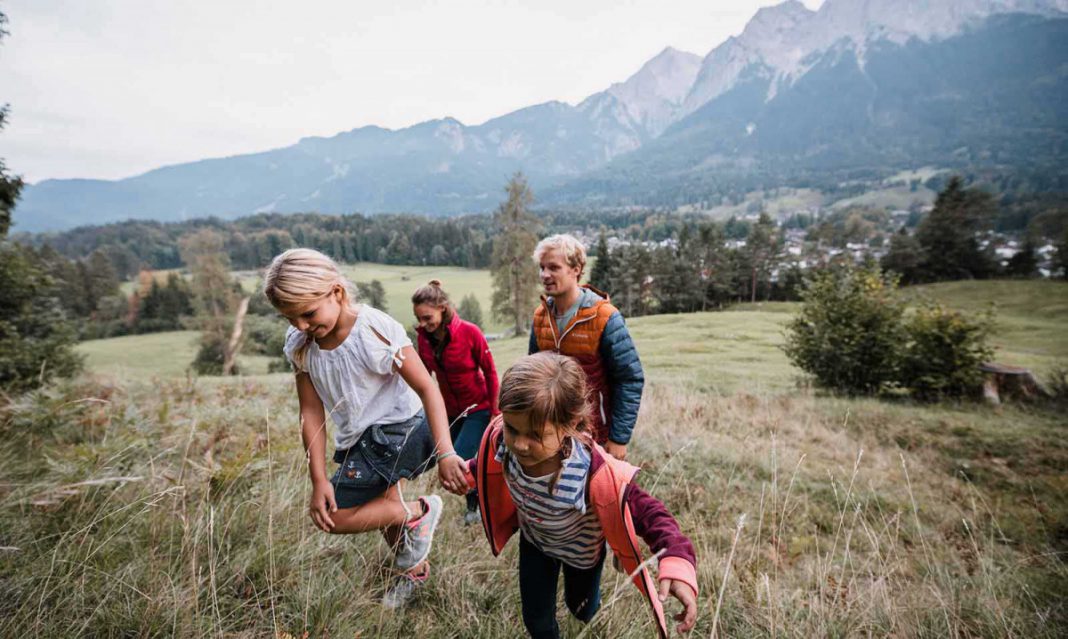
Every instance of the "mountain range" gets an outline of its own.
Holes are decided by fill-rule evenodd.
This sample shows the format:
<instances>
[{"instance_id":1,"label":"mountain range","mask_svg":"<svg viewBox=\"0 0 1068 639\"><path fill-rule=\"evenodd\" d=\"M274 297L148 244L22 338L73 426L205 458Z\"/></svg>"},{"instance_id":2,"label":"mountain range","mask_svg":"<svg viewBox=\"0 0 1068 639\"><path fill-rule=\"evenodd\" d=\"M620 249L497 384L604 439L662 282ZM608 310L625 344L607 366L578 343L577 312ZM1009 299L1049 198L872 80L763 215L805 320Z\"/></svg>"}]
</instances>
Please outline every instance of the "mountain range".
<instances>
[{"instance_id":1,"label":"mountain range","mask_svg":"<svg viewBox=\"0 0 1068 639\"><path fill-rule=\"evenodd\" d=\"M1025 177L1034 188L1068 190L1064 167L1068 148L1068 0L826 0L817 11L793 0L759 10L739 35L729 38L703 57L667 47L627 79L572 105L557 101L531 106L471 127L449 117L394 131L370 125L328 137L309 137L282 149L162 167L125 180L47 180L26 187L14 216L16 231L41 231L134 218L172 220L211 215L230 217L267 211L463 213L493 210L501 198L505 181L517 170L527 174L542 205L574 207L716 203L753 189L787 185L826 188L926 165L989 170Z\"/></svg>"}]
</instances>

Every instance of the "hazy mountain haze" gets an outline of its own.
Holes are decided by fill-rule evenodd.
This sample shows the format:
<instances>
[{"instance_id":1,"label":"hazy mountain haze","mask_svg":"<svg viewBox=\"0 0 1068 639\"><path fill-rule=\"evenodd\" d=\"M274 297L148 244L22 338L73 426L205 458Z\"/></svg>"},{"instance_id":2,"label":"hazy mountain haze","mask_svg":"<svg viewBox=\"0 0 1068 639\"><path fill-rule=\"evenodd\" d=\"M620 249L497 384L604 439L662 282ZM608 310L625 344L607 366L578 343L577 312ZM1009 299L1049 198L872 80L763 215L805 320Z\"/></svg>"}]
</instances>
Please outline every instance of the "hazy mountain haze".
<instances>
[{"instance_id":1,"label":"hazy mountain haze","mask_svg":"<svg viewBox=\"0 0 1068 639\"><path fill-rule=\"evenodd\" d=\"M296 144L258 153L166 166L126 180L46 180L28 188L14 218L18 229L39 230L134 217L177 219L208 215L230 217L261 211L383 212L400 211L446 214L491 210L508 175L522 169L536 185L542 202L558 205L680 204L717 199L750 189L795 183L835 183L835 172L850 171L866 175L929 164L1030 172L1042 183L1064 179L1058 172L1068 148L1068 94L1063 69L1068 63L1068 0L827 0L815 10L792 0L759 10L742 30L701 55L667 46L634 69L631 75L579 100L546 100L472 125L454 117L434 118L399 130L367 125L334 135L302 137Z\"/></svg>"}]
</instances>

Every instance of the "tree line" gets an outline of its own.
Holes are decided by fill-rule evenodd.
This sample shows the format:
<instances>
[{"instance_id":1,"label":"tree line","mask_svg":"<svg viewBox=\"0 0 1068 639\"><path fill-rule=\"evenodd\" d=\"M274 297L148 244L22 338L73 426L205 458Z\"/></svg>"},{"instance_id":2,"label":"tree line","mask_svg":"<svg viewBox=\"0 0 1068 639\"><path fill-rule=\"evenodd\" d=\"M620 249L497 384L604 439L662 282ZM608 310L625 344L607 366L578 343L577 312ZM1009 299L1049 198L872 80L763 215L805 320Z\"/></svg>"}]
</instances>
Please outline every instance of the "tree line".
<instances>
[{"instance_id":1,"label":"tree line","mask_svg":"<svg viewBox=\"0 0 1068 639\"><path fill-rule=\"evenodd\" d=\"M181 239L203 229L214 231L223 239L221 247L234 270L261 269L278 253L297 246L314 248L342 262L377 262L389 264L418 264L483 268L488 266L492 249L488 216L481 215L441 218L412 215L330 215L314 213L286 214L255 214L231 221L209 218L175 223L135 220L99 226L86 226L63 232L38 234L19 238L23 242L39 246L47 245L68 258L79 259L99 250L108 256L119 275L125 279L134 277L143 269L157 270L185 267L181 254Z\"/></svg>"}]
</instances>

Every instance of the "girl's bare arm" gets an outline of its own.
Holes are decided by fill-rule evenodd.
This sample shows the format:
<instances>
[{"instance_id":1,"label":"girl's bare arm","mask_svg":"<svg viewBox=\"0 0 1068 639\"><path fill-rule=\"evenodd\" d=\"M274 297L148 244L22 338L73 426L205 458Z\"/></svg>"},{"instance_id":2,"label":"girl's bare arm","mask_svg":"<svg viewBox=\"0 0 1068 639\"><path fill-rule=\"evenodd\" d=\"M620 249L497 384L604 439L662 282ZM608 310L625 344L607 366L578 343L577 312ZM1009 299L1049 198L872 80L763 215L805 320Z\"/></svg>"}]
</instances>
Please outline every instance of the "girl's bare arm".
<instances>
[{"instance_id":1,"label":"girl's bare arm","mask_svg":"<svg viewBox=\"0 0 1068 639\"><path fill-rule=\"evenodd\" d=\"M406 346L401 351L404 364L397 371L421 399L435 441L438 458L439 477L447 490L459 494L464 494L467 490L467 483L464 473L464 463L455 452L451 439L445 406L437 385L427 371L419 357L411 346Z\"/></svg>"},{"instance_id":2,"label":"girl's bare arm","mask_svg":"<svg viewBox=\"0 0 1068 639\"><path fill-rule=\"evenodd\" d=\"M296 382L300 411L302 441L307 454L312 491L309 513L315 525L326 532L335 526L330 514L337 511L337 507L333 489L328 479L325 466L326 444L326 418L324 406L313 385L308 374L303 372L296 375Z\"/></svg>"}]
</instances>

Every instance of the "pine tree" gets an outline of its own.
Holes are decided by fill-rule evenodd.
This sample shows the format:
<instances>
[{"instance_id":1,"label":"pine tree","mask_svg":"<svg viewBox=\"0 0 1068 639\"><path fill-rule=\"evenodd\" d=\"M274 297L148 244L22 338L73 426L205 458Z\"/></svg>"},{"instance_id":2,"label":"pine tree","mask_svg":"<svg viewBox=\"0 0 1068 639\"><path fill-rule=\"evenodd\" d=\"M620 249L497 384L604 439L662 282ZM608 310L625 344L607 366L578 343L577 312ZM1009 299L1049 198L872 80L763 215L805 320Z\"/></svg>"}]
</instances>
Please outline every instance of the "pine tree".
<instances>
[{"instance_id":1,"label":"pine tree","mask_svg":"<svg viewBox=\"0 0 1068 639\"><path fill-rule=\"evenodd\" d=\"M1056 278L1058 271L1061 278L1068 280L1068 228L1066 228L1063 237L1056 247L1056 251L1052 260L1051 276Z\"/></svg>"},{"instance_id":2,"label":"pine tree","mask_svg":"<svg viewBox=\"0 0 1068 639\"><path fill-rule=\"evenodd\" d=\"M103 251L96 249L89 257L85 265L86 292L93 301L89 312L96 312L105 298L119 294L119 280L115 270L108 256Z\"/></svg>"},{"instance_id":3,"label":"pine tree","mask_svg":"<svg viewBox=\"0 0 1068 639\"><path fill-rule=\"evenodd\" d=\"M924 251L923 261L919 269L922 279L932 281L984 278L994 273L995 266L991 256L980 248L976 234L988 227L996 208L994 200L990 194L975 188L965 189L961 178L954 175L937 198L934 209L922 220L917 229L915 237Z\"/></svg>"},{"instance_id":4,"label":"pine tree","mask_svg":"<svg viewBox=\"0 0 1068 639\"><path fill-rule=\"evenodd\" d=\"M914 283L920 280L920 268L923 261L923 250L916 238L909 234L906 227L902 227L898 232L892 236L889 250L886 255L882 258L881 267L884 271L893 271L900 276L903 283Z\"/></svg>"},{"instance_id":5,"label":"pine tree","mask_svg":"<svg viewBox=\"0 0 1068 639\"><path fill-rule=\"evenodd\" d=\"M59 297L56 282L49 274L50 265L31 249L6 241L12 214L23 184L20 177L7 175L5 163L0 158L0 390L17 392L34 388L58 376L71 376L81 368L81 359L74 351L75 331L68 321ZM0 11L0 40L6 35L6 16ZM0 108L0 129L2 129L8 112L6 104Z\"/></svg>"},{"instance_id":6,"label":"pine tree","mask_svg":"<svg viewBox=\"0 0 1068 639\"><path fill-rule=\"evenodd\" d=\"M1012 277L1019 278L1032 278L1038 276L1038 259L1035 244L1031 236L1028 235L1019 251L1012 256L1009 260L1006 267L1006 274Z\"/></svg>"},{"instance_id":7,"label":"pine tree","mask_svg":"<svg viewBox=\"0 0 1068 639\"><path fill-rule=\"evenodd\" d=\"M505 188L508 197L499 207L494 216L494 221L500 232L494 240L491 268L493 283L492 312L499 320L512 322L516 334L522 334L529 325L537 299L538 268L531 258L537 243L536 230L539 226L536 218L528 212L533 200L533 195L522 173L516 173Z\"/></svg>"},{"instance_id":8,"label":"pine tree","mask_svg":"<svg viewBox=\"0 0 1068 639\"><path fill-rule=\"evenodd\" d=\"M746 240L746 251L748 258L750 273L750 282L749 286L750 302L756 302L758 287L770 278L772 260L778 250L779 242L774 221L765 213L761 213L757 223L750 227Z\"/></svg>"},{"instance_id":9,"label":"pine tree","mask_svg":"<svg viewBox=\"0 0 1068 639\"><path fill-rule=\"evenodd\" d=\"M611 293L610 282L611 273L614 268L614 258L611 251L608 246L605 232L602 228L596 247L596 259L592 270L589 277L589 284L598 289L605 292Z\"/></svg>"}]
</instances>

